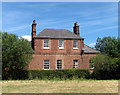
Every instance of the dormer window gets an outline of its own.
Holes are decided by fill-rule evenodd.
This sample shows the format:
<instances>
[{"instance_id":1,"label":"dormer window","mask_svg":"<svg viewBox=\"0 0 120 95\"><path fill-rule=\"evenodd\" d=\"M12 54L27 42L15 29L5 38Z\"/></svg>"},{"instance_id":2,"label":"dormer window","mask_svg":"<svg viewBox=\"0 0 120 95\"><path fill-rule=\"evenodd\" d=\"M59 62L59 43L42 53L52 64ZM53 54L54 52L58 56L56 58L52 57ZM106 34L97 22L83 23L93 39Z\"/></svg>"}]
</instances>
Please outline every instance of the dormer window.
<instances>
[{"instance_id":1,"label":"dormer window","mask_svg":"<svg viewBox=\"0 0 120 95\"><path fill-rule=\"evenodd\" d=\"M59 49L64 49L64 40L59 40Z\"/></svg>"},{"instance_id":2,"label":"dormer window","mask_svg":"<svg viewBox=\"0 0 120 95\"><path fill-rule=\"evenodd\" d=\"M49 49L49 40L44 40L44 49Z\"/></svg>"},{"instance_id":3,"label":"dormer window","mask_svg":"<svg viewBox=\"0 0 120 95\"><path fill-rule=\"evenodd\" d=\"M73 40L73 49L78 49L78 41L77 40Z\"/></svg>"}]
</instances>

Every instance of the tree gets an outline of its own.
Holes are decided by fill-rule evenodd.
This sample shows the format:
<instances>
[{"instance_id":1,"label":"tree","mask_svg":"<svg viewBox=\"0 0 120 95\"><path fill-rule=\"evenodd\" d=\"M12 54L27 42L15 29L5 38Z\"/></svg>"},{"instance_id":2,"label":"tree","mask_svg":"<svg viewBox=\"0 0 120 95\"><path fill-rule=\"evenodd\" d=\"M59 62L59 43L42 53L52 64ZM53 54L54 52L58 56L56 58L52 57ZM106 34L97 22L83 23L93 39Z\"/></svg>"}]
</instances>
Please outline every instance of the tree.
<instances>
[{"instance_id":1,"label":"tree","mask_svg":"<svg viewBox=\"0 0 120 95\"><path fill-rule=\"evenodd\" d=\"M0 80L2 80L2 35L1 37L2 33L0 30Z\"/></svg>"},{"instance_id":2,"label":"tree","mask_svg":"<svg viewBox=\"0 0 120 95\"><path fill-rule=\"evenodd\" d=\"M119 75L120 69L120 40L118 37L117 39L114 37L103 37L105 38L100 39L102 38L98 38L97 41L95 48L100 51L101 51L101 54L96 56L96 57L91 58L90 60L94 63L95 69L92 75L93 78L98 79L120 79L120 73Z\"/></svg>"},{"instance_id":3,"label":"tree","mask_svg":"<svg viewBox=\"0 0 120 95\"><path fill-rule=\"evenodd\" d=\"M108 36L110 37L105 37L101 39L101 38L98 37L97 42L95 48L100 51L101 51L102 54L105 54L114 58L116 58L120 57L120 43L119 39L114 38L116 37L112 37Z\"/></svg>"},{"instance_id":4,"label":"tree","mask_svg":"<svg viewBox=\"0 0 120 95\"><path fill-rule=\"evenodd\" d=\"M91 58L90 61L92 61L94 64L94 68L97 69L102 69L105 64L106 66L113 63L113 59L110 57L102 54L98 54L97 56ZM108 63L109 63L109 64L108 65Z\"/></svg>"},{"instance_id":5,"label":"tree","mask_svg":"<svg viewBox=\"0 0 120 95\"><path fill-rule=\"evenodd\" d=\"M8 34L7 32L3 32L5 33L2 33L2 71L3 79L20 79L26 76L25 74L27 74L26 71L26 70L28 67L29 62L32 58L32 56L33 50L32 50L30 42L27 40L22 38L18 38L18 36L13 34Z\"/></svg>"}]
</instances>

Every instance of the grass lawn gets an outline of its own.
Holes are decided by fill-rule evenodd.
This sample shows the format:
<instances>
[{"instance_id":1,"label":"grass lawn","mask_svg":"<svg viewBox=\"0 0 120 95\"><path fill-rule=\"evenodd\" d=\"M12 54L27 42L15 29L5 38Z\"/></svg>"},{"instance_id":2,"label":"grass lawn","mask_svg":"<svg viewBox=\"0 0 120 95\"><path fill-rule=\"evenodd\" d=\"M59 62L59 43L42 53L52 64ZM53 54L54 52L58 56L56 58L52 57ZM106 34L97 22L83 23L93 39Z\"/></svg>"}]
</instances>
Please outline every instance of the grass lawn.
<instances>
[{"instance_id":1,"label":"grass lawn","mask_svg":"<svg viewBox=\"0 0 120 95\"><path fill-rule=\"evenodd\" d=\"M118 80L69 80L63 81L47 80L16 80L12 81L2 81L2 93L118 93Z\"/></svg>"}]
</instances>

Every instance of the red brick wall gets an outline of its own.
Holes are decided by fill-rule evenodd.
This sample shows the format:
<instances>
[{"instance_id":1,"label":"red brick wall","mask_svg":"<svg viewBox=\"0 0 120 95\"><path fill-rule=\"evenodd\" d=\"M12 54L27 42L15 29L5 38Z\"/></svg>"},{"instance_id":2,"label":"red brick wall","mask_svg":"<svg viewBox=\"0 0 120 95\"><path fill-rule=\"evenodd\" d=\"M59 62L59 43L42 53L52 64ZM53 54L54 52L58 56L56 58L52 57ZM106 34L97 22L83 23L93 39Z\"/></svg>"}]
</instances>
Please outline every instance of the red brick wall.
<instances>
[{"instance_id":1,"label":"red brick wall","mask_svg":"<svg viewBox=\"0 0 120 95\"><path fill-rule=\"evenodd\" d=\"M63 69L73 68L73 60L79 60L79 68L82 68L89 69L89 59L94 56L96 56L96 54L83 54L83 58L81 55L81 41L82 43L82 48L84 45L84 40L78 40L78 49L73 49L73 40L69 39L64 39L64 49L59 49L59 40L61 39L49 39L49 48L51 49L43 49L43 45L44 39L36 38L34 41L34 48L35 54L32 56L34 57L32 61L31 61L29 65L29 69L43 69L44 67L44 60L49 60L50 69L56 69L57 67L57 60L62 60L62 65Z\"/></svg>"},{"instance_id":2,"label":"red brick wall","mask_svg":"<svg viewBox=\"0 0 120 95\"><path fill-rule=\"evenodd\" d=\"M81 56L79 55L37 55L35 54L33 55L34 59L30 62L29 67L29 69L43 69L44 65L44 60L49 60L49 63L50 69L56 69L57 67L57 60L62 60L62 66L63 68L61 69L66 69L73 68L73 60L79 60L79 68L81 68Z\"/></svg>"},{"instance_id":3,"label":"red brick wall","mask_svg":"<svg viewBox=\"0 0 120 95\"><path fill-rule=\"evenodd\" d=\"M29 65L29 69L43 69L44 65L44 60L49 60L50 64L49 62L50 68L51 69L56 69L57 67L57 60L62 60L62 62L63 66L62 64L63 69L73 68L73 60L79 60L79 68L89 69L89 59L94 56L96 56L96 54L84 54L83 57L83 64L82 61L82 57L79 55L40 55L34 54L33 57L34 57L32 61L31 61Z\"/></svg>"},{"instance_id":4,"label":"red brick wall","mask_svg":"<svg viewBox=\"0 0 120 95\"><path fill-rule=\"evenodd\" d=\"M61 39L49 39L49 48L51 49L43 49L43 47L44 39L39 39L41 38L37 39L34 39L34 48L35 54L80 54L81 52L81 40L78 40L78 49L73 49L73 40L69 39L64 39L64 49L59 49L59 40ZM82 48L83 46L84 40L83 42L82 40Z\"/></svg>"},{"instance_id":5,"label":"red brick wall","mask_svg":"<svg viewBox=\"0 0 120 95\"><path fill-rule=\"evenodd\" d=\"M83 68L88 69L90 64L89 63L90 58L93 58L91 57L98 55L96 54L84 54L83 57Z\"/></svg>"}]
</instances>

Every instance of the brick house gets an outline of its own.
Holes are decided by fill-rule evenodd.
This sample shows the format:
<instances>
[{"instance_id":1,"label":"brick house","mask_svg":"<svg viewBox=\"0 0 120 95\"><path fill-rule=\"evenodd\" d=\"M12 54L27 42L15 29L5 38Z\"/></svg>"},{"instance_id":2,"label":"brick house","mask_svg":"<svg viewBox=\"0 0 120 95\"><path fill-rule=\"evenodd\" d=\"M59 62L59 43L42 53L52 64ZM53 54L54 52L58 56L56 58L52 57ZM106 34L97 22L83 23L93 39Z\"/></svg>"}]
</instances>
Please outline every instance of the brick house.
<instances>
[{"instance_id":1,"label":"brick house","mask_svg":"<svg viewBox=\"0 0 120 95\"><path fill-rule=\"evenodd\" d=\"M94 56L95 56L100 52L84 44L84 38L80 37L79 30L79 26L77 22L75 23L73 28L74 32L75 33L70 32L69 30L63 29L45 29L42 31L37 35L36 34L36 24L34 19L32 26L32 39L31 44L34 51L33 58L29 65L29 69L61 69L76 68L80 68L89 69L90 64L89 59Z\"/></svg>"}]
</instances>

